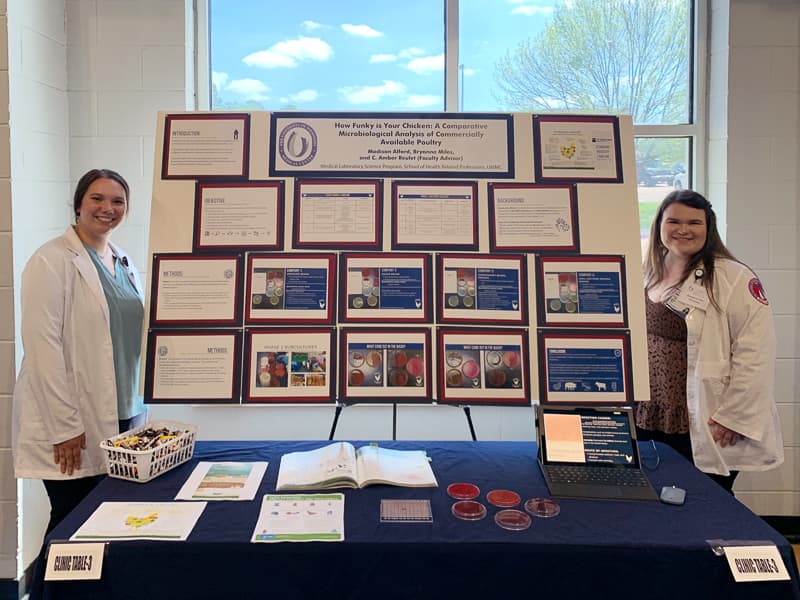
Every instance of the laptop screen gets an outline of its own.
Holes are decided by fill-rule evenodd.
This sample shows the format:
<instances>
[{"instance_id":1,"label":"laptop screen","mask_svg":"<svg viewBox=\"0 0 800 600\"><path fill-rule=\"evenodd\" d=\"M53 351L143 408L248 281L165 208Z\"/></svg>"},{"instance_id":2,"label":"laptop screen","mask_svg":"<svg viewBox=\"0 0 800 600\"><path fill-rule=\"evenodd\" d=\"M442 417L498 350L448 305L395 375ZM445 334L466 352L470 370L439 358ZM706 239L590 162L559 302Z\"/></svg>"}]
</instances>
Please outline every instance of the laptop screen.
<instances>
[{"instance_id":1,"label":"laptop screen","mask_svg":"<svg viewBox=\"0 0 800 600\"><path fill-rule=\"evenodd\" d=\"M539 405L539 436L543 463L580 464L603 466L639 467L632 413L631 409L619 408L576 407L546 407Z\"/></svg>"}]
</instances>

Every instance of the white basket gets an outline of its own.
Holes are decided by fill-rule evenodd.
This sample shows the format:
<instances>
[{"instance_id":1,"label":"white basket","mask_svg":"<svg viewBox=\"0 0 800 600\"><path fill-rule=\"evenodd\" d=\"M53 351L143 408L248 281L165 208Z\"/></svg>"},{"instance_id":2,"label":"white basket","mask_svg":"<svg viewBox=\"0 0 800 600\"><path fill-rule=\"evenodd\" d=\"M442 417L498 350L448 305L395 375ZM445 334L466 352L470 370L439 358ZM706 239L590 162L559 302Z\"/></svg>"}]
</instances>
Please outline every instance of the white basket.
<instances>
[{"instance_id":1,"label":"white basket","mask_svg":"<svg viewBox=\"0 0 800 600\"><path fill-rule=\"evenodd\" d=\"M197 426L170 421L153 421L103 441L99 447L105 451L108 476L136 482L146 482L189 460L193 455ZM114 446L114 442L130 437L149 428L155 429L166 428L172 431L184 431L186 432L155 448L146 450L132 450Z\"/></svg>"}]
</instances>

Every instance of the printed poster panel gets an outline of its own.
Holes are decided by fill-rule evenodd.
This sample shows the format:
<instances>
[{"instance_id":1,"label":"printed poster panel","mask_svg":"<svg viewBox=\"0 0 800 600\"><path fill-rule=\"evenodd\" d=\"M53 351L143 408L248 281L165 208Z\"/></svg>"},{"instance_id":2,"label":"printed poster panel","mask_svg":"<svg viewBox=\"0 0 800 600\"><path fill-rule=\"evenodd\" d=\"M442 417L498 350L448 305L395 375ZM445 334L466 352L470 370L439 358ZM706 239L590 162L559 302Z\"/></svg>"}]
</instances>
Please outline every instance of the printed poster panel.
<instances>
[{"instance_id":1,"label":"printed poster panel","mask_svg":"<svg viewBox=\"0 0 800 600\"><path fill-rule=\"evenodd\" d=\"M242 259L240 255L221 255L207 256L187 254L156 254L153 258L152 276L153 280L150 308L150 326L177 325L242 325L240 286L242 272Z\"/></svg>"},{"instance_id":2,"label":"printed poster panel","mask_svg":"<svg viewBox=\"0 0 800 600\"><path fill-rule=\"evenodd\" d=\"M240 403L240 389L242 334L240 330L151 330L148 334L146 358L145 390L144 399L146 403Z\"/></svg>"},{"instance_id":3,"label":"printed poster panel","mask_svg":"<svg viewBox=\"0 0 800 600\"><path fill-rule=\"evenodd\" d=\"M339 400L344 403L371 402L414 403L432 403L430 329L400 329L346 328L341 330L339 349L341 354L339 384L340 389Z\"/></svg>"},{"instance_id":4,"label":"printed poster panel","mask_svg":"<svg viewBox=\"0 0 800 600\"><path fill-rule=\"evenodd\" d=\"M536 182L585 182L622 183L621 153L619 135L619 122L615 116L565 115L535 115L534 120L534 169Z\"/></svg>"},{"instance_id":5,"label":"printed poster panel","mask_svg":"<svg viewBox=\"0 0 800 600\"><path fill-rule=\"evenodd\" d=\"M392 185L392 249L425 249L478 250L479 245L478 232L477 182L430 182L394 181Z\"/></svg>"},{"instance_id":6,"label":"printed poster panel","mask_svg":"<svg viewBox=\"0 0 800 600\"><path fill-rule=\"evenodd\" d=\"M298 180L295 185L294 222L293 248L308 248L381 250L382 240L382 182L378 180Z\"/></svg>"},{"instance_id":7,"label":"printed poster panel","mask_svg":"<svg viewBox=\"0 0 800 600\"><path fill-rule=\"evenodd\" d=\"M494 252L526 252L579 251L577 193L575 185L542 185L519 183L489 183L489 216L490 250Z\"/></svg>"},{"instance_id":8,"label":"printed poster panel","mask_svg":"<svg viewBox=\"0 0 800 600\"><path fill-rule=\"evenodd\" d=\"M540 384L540 400L544 403L596 404L627 404L633 401L631 371L629 331L567 330L553 330L539 329L538 334L538 345Z\"/></svg>"},{"instance_id":9,"label":"printed poster panel","mask_svg":"<svg viewBox=\"0 0 800 600\"><path fill-rule=\"evenodd\" d=\"M327 113L277 112L270 115L270 176L322 176L326 175L360 177L383 176L388 173L401 173L403 177L437 177L514 178L513 118L510 114L372 113L361 115L354 113Z\"/></svg>"},{"instance_id":10,"label":"printed poster panel","mask_svg":"<svg viewBox=\"0 0 800 600\"><path fill-rule=\"evenodd\" d=\"M245 366L243 400L247 403L324 403L333 401L335 387L333 379L335 371L333 356L334 342L334 329L274 329L247 329L245 336Z\"/></svg>"},{"instance_id":11,"label":"printed poster panel","mask_svg":"<svg viewBox=\"0 0 800 600\"><path fill-rule=\"evenodd\" d=\"M581 255L577 256L539 256L536 261L538 305L538 322L540 326L582 326L627 327L627 307L624 256Z\"/></svg>"},{"instance_id":12,"label":"printed poster panel","mask_svg":"<svg viewBox=\"0 0 800 600\"><path fill-rule=\"evenodd\" d=\"M403 322L432 323L431 299L431 258L429 254L405 254L397 253L375 254L358 253L341 255L340 279L340 322Z\"/></svg>"},{"instance_id":13,"label":"printed poster panel","mask_svg":"<svg viewBox=\"0 0 800 600\"><path fill-rule=\"evenodd\" d=\"M284 181L259 181L222 183L205 181L196 183L194 246L196 251L208 251L237 249L262 250L283 250L284 192Z\"/></svg>"},{"instance_id":14,"label":"printed poster panel","mask_svg":"<svg viewBox=\"0 0 800 600\"><path fill-rule=\"evenodd\" d=\"M162 179L237 178L246 179L248 174L248 163L250 118L249 114L225 113L215 113L203 114L192 113L166 115L165 122L164 145L162 167Z\"/></svg>"},{"instance_id":15,"label":"printed poster panel","mask_svg":"<svg viewBox=\"0 0 800 600\"><path fill-rule=\"evenodd\" d=\"M334 312L334 289L336 277L336 256L332 254L249 254L247 260L247 275L245 323L249 325L266 324L332 324Z\"/></svg>"},{"instance_id":16,"label":"printed poster panel","mask_svg":"<svg viewBox=\"0 0 800 600\"><path fill-rule=\"evenodd\" d=\"M440 403L524 406L530 405L528 357L528 339L526 330L504 329L491 330L483 329L443 329L438 330L437 377L439 392L438 397Z\"/></svg>"},{"instance_id":17,"label":"printed poster panel","mask_svg":"<svg viewBox=\"0 0 800 600\"><path fill-rule=\"evenodd\" d=\"M528 314L526 299L527 282L525 257L517 255L460 254L439 254L437 258L437 305L438 323L484 323L527 324Z\"/></svg>"}]
</instances>

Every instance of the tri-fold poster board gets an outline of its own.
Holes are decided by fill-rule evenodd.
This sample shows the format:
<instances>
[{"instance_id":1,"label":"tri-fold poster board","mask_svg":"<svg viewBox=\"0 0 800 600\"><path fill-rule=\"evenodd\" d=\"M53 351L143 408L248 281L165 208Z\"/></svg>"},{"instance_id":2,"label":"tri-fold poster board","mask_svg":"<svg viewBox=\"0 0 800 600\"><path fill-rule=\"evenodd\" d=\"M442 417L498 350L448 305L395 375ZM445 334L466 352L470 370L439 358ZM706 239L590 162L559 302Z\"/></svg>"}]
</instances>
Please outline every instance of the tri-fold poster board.
<instances>
[{"instance_id":1,"label":"tri-fold poster board","mask_svg":"<svg viewBox=\"0 0 800 600\"><path fill-rule=\"evenodd\" d=\"M639 227L631 118L622 116L438 113L256 113L162 113L158 115L150 228L144 388L146 403L196 404L421 403L526 406L532 402L624 404L649 399Z\"/></svg>"}]
</instances>

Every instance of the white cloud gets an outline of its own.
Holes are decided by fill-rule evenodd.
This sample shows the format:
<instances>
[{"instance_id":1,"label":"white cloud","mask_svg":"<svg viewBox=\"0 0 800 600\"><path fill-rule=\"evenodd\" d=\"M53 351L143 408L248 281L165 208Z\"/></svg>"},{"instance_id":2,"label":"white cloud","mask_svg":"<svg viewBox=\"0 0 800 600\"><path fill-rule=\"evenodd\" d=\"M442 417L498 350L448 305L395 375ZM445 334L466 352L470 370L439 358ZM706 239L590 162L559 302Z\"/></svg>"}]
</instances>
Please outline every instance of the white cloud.
<instances>
[{"instance_id":1,"label":"white cloud","mask_svg":"<svg viewBox=\"0 0 800 600\"><path fill-rule=\"evenodd\" d=\"M238 95L244 100L249 100L262 101L268 98L269 87L259 80L249 78L233 80L224 88Z\"/></svg>"},{"instance_id":2,"label":"white cloud","mask_svg":"<svg viewBox=\"0 0 800 600\"><path fill-rule=\"evenodd\" d=\"M412 47L400 51L398 55L402 58L411 58L417 56L425 55L425 51L423 49Z\"/></svg>"},{"instance_id":3,"label":"white cloud","mask_svg":"<svg viewBox=\"0 0 800 600\"><path fill-rule=\"evenodd\" d=\"M212 71L211 75L212 79L212 84L218 88L216 89L222 89L226 84L228 80L229 76L227 73L223 72Z\"/></svg>"},{"instance_id":4,"label":"white cloud","mask_svg":"<svg viewBox=\"0 0 800 600\"><path fill-rule=\"evenodd\" d=\"M347 23L341 25L342 30L351 35L368 38L382 37L384 35L382 32L378 31L367 25L355 25Z\"/></svg>"},{"instance_id":5,"label":"white cloud","mask_svg":"<svg viewBox=\"0 0 800 600\"><path fill-rule=\"evenodd\" d=\"M435 95L410 95L407 100L407 106L411 108L422 108L439 105L440 109L443 104L441 96Z\"/></svg>"},{"instance_id":6,"label":"white cloud","mask_svg":"<svg viewBox=\"0 0 800 600\"><path fill-rule=\"evenodd\" d=\"M318 38L302 37L297 39L278 42L268 49L255 52L245 56L242 60L246 65L264 68L273 68L284 67L291 68L296 67L302 62L325 62L333 56L333 50L326 42Z\"/></svg>"},{"instance_id":7,"label":"white cloud","mask_svg":"<svg viewBox=\"0 0 800 600\"><path fill-rule=\"evenodd\" d=\"M440 54L438 55L412 59L407 65L408 69L418 74L428 74L433 72L442 71L444 68L444 54Z\"/></svg>"},{"instance_id":8,"label":"white cloud","mask_svg":"<svg viewBox=\"0 0 800 600\"><path fill-rule=\"evenodd\" d=\"M387 96L396 96L406 94L406 87L403 83L388 80L384 80L383 84L379 86L356 86L340 88L338 91L343 100L351 104L373 104L378 102L383 98Z\"/></svg>"},{"instance_id":9,"label":"white cloud","mask_svg":"<svg viewBox=\"0 0 800 600\"><path fill-rule=\"evenodd\" d=\"M534 0L509 0L509 4L517 6L511 10L511 14L517 14L527 16L532 16L536 14L548 15L554 13L554 8L551 1L550 3ZM569 4L569 0L565 1Z\"/></svg>"},{"instance_id":10,"label":"white cloud","mask_svg":"<svg viewBox=\"0 0 800 600\"><path fill-rule=\"evenodd\" d=\"M391 54L375 54L370 57L369 62L370 64L380 63L393 62L397 60L397 55Z\"/></svg>"},{"instance_id":11,"label":"white cloud","mask_svg":"<svg viewBox=\"0 0 800 600\"><path fill-rule=\"evenodd\" d=\"M466 76L474 76L477 72L475 69L469 68L464 68L462 73Z\"/></svg>"},{"instance_id":12,"label":"white cloud","mask_svg":"<svg viewBox=\"0 0 800 600\"><path fill-rule=\"evenodd\" d=\"M307 31L314 31L319 29L328 28L324 25L310 20L306 20L301 23L301 28Z\"/></svg>"},{"instance_id":13,"label":"white cloud","mask_svg":"<svg viewBox=\"0 0 800 600\"><path fill-rule=\"evenodd\" d=\"M532 16L536 14L548 15L553 13L553 7L549 6L527 5L522 5L515 8L511 11L511 15L517 15Z\"/></svg>"},{"instance_id":14,"label":"white cloud","mask_svg":"<svg viewBox=\"0 0 800 600\"><path fill-rule=\"evenodd\" d=\"M298 92L289 96L289 98L292 102L299 103L313 102L315 100L319 97L319 91L311 89L306 89Z\"/></svg>"}]
</instances>

